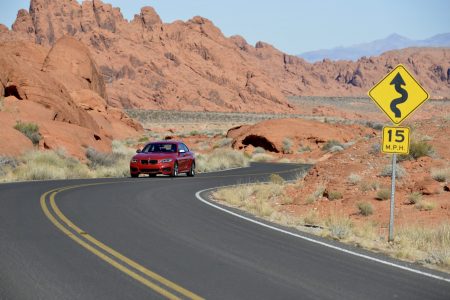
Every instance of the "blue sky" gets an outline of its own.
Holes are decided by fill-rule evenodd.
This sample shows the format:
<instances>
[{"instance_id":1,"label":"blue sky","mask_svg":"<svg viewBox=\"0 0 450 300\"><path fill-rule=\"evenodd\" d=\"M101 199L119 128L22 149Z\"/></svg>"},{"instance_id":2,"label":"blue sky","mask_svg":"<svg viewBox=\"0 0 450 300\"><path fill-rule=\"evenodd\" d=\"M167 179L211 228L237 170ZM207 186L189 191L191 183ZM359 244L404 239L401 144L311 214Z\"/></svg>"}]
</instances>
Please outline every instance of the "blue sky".
<instances>
[{"instance_id":1,"label":"blue sky","mask_svg":"<svg viewBox=\"0 0 450 300\"><path fill-rule=\"evenodd\" d=\"M279 49L290 54L297 54L307 51L340 46L347 46L386 37L392 33L396 33L414 39L424 39L440 33L450 32L450 0L381 0L375 1L353 0L322 0L318 1L306 0L255 0L251 1L235 0L218 1L210 0L104 0L120 8L127 19L131 19L135 13L139 13L140 7L148 5L154 7L164 22L171 22L178 19L186 20L196 15L201 15L213 21L222 31L227 36L237 34L242 35L249 43L254 44L260 40L272 44ZM0 23L10 26L14 21L18 8L29 8L29 0L0 0Z\"/></svg>"}]
</instances>

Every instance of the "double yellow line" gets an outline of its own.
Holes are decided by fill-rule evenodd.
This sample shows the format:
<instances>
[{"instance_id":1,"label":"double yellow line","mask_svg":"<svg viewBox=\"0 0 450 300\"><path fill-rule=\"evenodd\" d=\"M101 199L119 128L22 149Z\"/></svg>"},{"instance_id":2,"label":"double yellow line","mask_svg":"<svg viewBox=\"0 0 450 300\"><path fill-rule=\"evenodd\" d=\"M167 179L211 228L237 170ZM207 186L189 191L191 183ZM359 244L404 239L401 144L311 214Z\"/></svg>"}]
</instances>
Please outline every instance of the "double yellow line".
<instances>
[{"instance_id":1,"label":"double yellow line","mask_svg":"<svg viewBox=\"0 0 450 300\"><path fill-rule=\"evenodd\" d=\"M55 198L58 193L65 191L82 187L106 184L111 184L113 182L99 183L78 185L59 188L48 191L40 196L40 204L43 211L47 218L62 232L84 248L122 272L148 287L156 292L169 299L180 299L183 297L190 299L203 299L203 298L156 273L148 269L118 252L94 238L81 229L68 219L60 210L56 204ZM47 201L51 205L48 207Z\"/></svg>"},{"instance_id":2,"label":"double yellow line","mask_svg":"<svg viewBox=\"0 0 450 300\"><path fill-rule=\"evenodd\" d=\"M178 299L185 298L198 300L203 298L139 264L99 241L77 226L63 214L56 204L55 197L60 193L65 191L84 187L109 184L112 184L116 182L103 182L99 183L83 184L58 188L48 191L41 195L40 200L40 204L43 211L47 218L62 232L81 246L117 269L168 299ZM272 173L268 172L266 173L257 173L234 175L226 175L208 176L207 179L246 176L267 175ZM277 174L292 172L299 168L294 168L288 170L276 172ZM136 180L131 181L121 181L121 183L128 182L136 182Z\"/></svg>"}]
</instances>

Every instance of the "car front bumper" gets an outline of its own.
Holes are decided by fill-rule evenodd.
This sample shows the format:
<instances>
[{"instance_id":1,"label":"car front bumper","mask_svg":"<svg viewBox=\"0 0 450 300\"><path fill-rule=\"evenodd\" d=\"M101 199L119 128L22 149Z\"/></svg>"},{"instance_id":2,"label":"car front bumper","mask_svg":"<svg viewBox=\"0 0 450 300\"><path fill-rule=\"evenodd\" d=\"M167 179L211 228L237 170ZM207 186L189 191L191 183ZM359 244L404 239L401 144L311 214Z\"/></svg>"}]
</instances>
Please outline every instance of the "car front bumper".
<instances>
[{"instance_id":1,"label":"car front bumper","mask_svg":"<svg viewBox=\"0 0 450 300\"><path fill-rule=\"evenodd\" d=\"M139 162L137 163L131 163L130 166L130 173L133 174L156 174L171 175L172 173L173 167L173 163L165 163L147 164L143 164Z\"/></svg>"}]
</instances>

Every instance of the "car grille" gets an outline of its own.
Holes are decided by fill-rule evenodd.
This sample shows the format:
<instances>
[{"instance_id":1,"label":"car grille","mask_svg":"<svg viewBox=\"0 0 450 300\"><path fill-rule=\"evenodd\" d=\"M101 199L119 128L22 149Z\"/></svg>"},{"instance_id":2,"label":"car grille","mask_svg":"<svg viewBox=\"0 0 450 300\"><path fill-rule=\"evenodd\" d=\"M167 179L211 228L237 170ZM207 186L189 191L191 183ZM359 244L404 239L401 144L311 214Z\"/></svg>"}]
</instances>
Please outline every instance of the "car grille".
<instances>
[{"instance_id":1,"label":"car grille","mask_svg":"<svg viewBox=\"0 0 450 300\"><path fill-rule=\"evenodd\" d=\"M156 160L141 160L141 164L156 164L159 162Z\"/></svg>"},{"instance_id":2,"label":"car grille","mask_svg":"<svg viewBox=\"0 0 450 300\"><path fill-rule=\"evenodd\" d=\"M154 173L159 172L159 169L151 168L144 168L140 169L141 172L146 173Z\"/></svg>"}]
</instances>

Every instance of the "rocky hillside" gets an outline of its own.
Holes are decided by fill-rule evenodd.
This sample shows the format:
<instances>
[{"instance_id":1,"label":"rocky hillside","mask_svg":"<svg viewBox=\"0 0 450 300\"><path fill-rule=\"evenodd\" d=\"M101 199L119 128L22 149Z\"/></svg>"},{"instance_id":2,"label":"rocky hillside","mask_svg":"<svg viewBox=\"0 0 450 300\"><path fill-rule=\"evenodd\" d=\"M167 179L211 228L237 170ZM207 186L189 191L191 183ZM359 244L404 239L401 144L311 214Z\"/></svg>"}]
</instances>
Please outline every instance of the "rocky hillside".
<instances>
[{"instance_id":1,"label":"rocky hillside","mask_svg":"<svg viewBox=\"0 0 450 300\"><path fill-rule=\"evenodd\" d=\"M33 148L31 140L42 149L64 149L67 154L84 159L86 149L90 147L102 152L110 152L112 140L141 135L143 131L142 127L126 116L121 109L110 107L107 103L107 94L104 82L86 46L72 37L62 37L50 48L25 41L13 41L6 43L0 43L0 108L0 155L15 156ZM34 129L35 138L27 138L17 128L20 124L25 127L39 126Z\"/></svg>"},{"instance_id":2,"label":"rocky hillside","mask_svg":"<svg viewBox=\"0 0 450 300\"><path fill-rule=\"evenodd\" d=\"M4 27L0 28L0 43L15 40L28 40L47 47L55 44L58 39L65 35L72 36L88 46L104 78L109 97L107 102L115 107L189 110L283 112L296 110L287 102L287 96L364 96L371 87L398 63L404 64L417 78L434 98L450 97L450 49L416 48L389 52L377 57L363 58L355 62L342 61L336 62L326 61L310 64L299 58L285 54L267 43L259 42L254 46L250 45L240 36L225 37L211 21L197 16L186 22L178 21L165 25L152 7L144 7L130 22L124 19L119 9L98 0L85 1L80 5L76 0L31 0L30 10L20 10L10 32Z\"/></svg>"}]
</instances>

